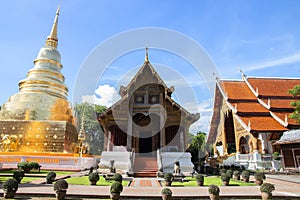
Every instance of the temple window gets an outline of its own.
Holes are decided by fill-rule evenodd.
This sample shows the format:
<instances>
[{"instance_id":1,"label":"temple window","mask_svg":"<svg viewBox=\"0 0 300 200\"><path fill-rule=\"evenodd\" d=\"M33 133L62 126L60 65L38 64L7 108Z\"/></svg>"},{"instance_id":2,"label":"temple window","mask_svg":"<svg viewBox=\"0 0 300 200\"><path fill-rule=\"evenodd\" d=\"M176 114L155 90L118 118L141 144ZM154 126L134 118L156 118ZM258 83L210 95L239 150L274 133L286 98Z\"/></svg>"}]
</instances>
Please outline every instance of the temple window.
<instances>
[{"instance_id":1,"label":"temple window","mask_svg":"<svg viewBox=\"0 0 300 200\"><path fill-rule=\"evenodd\" d=\"M135 98L135 103L142 104L144 104L144 96L142 95L136 95Z\"/></svg>"},{"instance_id":2,"label":"temple window","mask_svg":"<svg viewBox=\"0 0 300 200\"><path fill-rule=\"evenodd\" d=\"M158 104L159 102L159 95L149 95L149 104Z\"/></svg>"}]
</instances>

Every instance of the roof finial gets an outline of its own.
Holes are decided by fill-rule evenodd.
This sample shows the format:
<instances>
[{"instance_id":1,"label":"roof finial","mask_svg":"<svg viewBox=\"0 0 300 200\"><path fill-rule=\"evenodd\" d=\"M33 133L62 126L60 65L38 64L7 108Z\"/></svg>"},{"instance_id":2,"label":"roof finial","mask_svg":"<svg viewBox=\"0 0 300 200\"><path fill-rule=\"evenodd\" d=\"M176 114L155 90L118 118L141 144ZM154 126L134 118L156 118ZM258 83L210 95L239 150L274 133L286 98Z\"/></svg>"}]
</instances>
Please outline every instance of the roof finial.
<instances>
[{"instance_id":1,"label":"roof finial","mask_svg":"<svg viewBox=\"0 0 300 200\"><path fill-rule=\"evenodd\" d=\"M145 62L149 62L148 55L148 46L146 44L146 49Z\"/></svg>"},{"instance_id":2,"label":"roof finial","mask_svg":"<svg viewBox=\"0 0 300 200\"><path fill-rule=\"evenodd\" d=\"M51 46L56 48L58 44L57 31L58 18L60 10L60 4L59 4L57 9L55 18L53 23L52 28L48 37L47 38L46 45Z\"/></svg>"}]
</instances>

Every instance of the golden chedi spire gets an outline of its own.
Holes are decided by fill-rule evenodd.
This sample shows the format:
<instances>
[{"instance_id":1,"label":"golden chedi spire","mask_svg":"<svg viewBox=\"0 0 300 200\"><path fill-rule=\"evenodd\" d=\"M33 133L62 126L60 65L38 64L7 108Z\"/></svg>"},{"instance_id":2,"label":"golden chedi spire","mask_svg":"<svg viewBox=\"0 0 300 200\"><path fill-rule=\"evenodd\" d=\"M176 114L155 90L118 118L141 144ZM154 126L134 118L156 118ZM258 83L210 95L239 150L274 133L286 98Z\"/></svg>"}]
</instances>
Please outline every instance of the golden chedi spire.
<instances>
[{"instance_id":1,"label":"golden chedi spire","mask_svg":"<svg viewBox=\"0 0 300 200\"><path fill-rule=\"evenodd\" d=\"M60 10L60 4L57 9L56 14L52 27L51 31L48 37L47 36L46 44L47 46L51 46L57 48L58 41L57 34L58 19Z\"/></svg>"}]
</instances>

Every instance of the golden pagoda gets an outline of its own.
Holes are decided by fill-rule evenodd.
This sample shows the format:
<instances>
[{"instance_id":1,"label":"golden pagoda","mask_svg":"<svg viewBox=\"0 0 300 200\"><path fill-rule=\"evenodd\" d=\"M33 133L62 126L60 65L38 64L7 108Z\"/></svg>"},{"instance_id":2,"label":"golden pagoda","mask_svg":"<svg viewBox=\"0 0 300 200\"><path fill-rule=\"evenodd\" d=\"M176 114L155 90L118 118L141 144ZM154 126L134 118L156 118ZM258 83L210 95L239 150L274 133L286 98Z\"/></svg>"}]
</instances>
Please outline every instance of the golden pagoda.
<instances>
[{"instance_id":1,"label":"golden pagoda","mask_svg":"<svg viewBox=\"0 0 300 200\"><path fill-rule=\"evenodd\" d=\"M28 71L27 77L19 82L19 92L9 97L8 101L3 105L0 114L0 152L30 152L34 153L53 152L73 152L73 147L76 146L78 140L77 138L78 134L75 125L75 121L72 113L70 104L67 99L68 93L68 89L64 82L64 77L61 71L62 67L61 60L61 56L57 49L58 42L57 31L59 12L60 8L58 7L52 28L44 46L40 50L34 62L34 67Z\"/></svg>"}]
</instances>

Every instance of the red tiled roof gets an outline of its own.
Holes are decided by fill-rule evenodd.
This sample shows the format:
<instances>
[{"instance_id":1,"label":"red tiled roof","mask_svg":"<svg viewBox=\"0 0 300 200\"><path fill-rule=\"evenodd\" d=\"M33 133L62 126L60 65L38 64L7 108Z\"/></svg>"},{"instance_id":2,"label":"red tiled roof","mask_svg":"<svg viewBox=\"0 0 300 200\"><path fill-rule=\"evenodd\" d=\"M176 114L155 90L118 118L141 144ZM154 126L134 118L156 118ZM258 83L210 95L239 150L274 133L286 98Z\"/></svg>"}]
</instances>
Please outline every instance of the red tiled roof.
<instances>
[{"instance_id":1,"label":"red tiled roof","mask_svg":"<svg viewBox=\"0 0 300 200\"><path fill-rule=\"evenodd\" d=\"M232 107L236 109L236 115L247 127L250 121L250 132L282 132L288 130L288 127L300 127L300 123L295 120L288 118L288 125L286 128L284 125L286 115L290 115L293 111L293 107L289 105L293 98L288 92L288 90L293 88L295 85L300 84L300 79L291 79L269 78L248 78L240 81L219 80L219 87L222 92L215 95L215 102L214 109L208 141L214 141L216 137L218 126L220 122L220 110L223 106L218 104L222 103L218 100L222 94L229 99L226 100ZM268 103L268 99L270 99L270 109L267 108ZM300 97L295 97L294 100L300 100ZM258 97L254 93L258 91Z\"/></svg>"},{"instance_id":2,"label":"red tiled roof","mask_svg":"<svg viewBox=\"0 0 300 200\"><path fill-rule=\"evenodd\" d=\"M226 94L229 99L242 100L256 100L256 98L248 87L245 82L239 81L220 81L220 84L223 90Z\"/></svg>"},{"instance_id":3,"label":"red tiled roof","mask_svg":"<svg viewBox=\"0 0 300 200\"><path fill-rule=\"evenodd\" d=\"M295 99L270 99L270 105L272 110L272 108L277 109L293 109L293 107L289 104L293 101L295 101ZM267 104L268 104L268 100L266 99L262 100Z\"/></svg>"},{"instance_id":4,"label":"red tiled roof","mask_svg":"<svg viewBox=\"0 0 300 200\"><path fill-rule=\"evenodd\" d=\"M241 117L240 115L240 119L247 125L248 125L250 119L250 129L253 131L284 131L288 130L288 129L284 127L272 117L270 116L257 116Z\"/></svg>"},{"instance_id":5,"label":"red tiled roof","mask_svg":"<svg viewBox=\"0 0 300 200\"><path fill-rule=\"evenodd\" d=\"M276 112L272 111L272 113L276 115L278 117L283 121L285 121L286 115L287 117L288 124L293 125L300 125L295 119L292 119L288 116L290 116L291 112Z\"/></svg>"},{"instance_id":6,"label":"red tiled roof","mask_svg":"<svg viewBox=\"0 0 300 200\"><path fill-rule=\"evenodd\" d=\"M257 102L239 102L237 103L231 103L232 106L236 108L238 113L269 113L269 110L261 105Z\"/></svg>"},{"instance_id":7,"label":"red tiled roof","mask_svg":"<svg viewBox=\"0 0 300 200\"><path fill-rule=\"evenodd\" d=\"M300 84L300 79L288 79L270 78L249 78L246 80L250 83L254 90L256 90L257 87L259 95L266 96L291 96L288 92L288 90L293 88L295 85Z\"/></svg>"}]
</instances>

